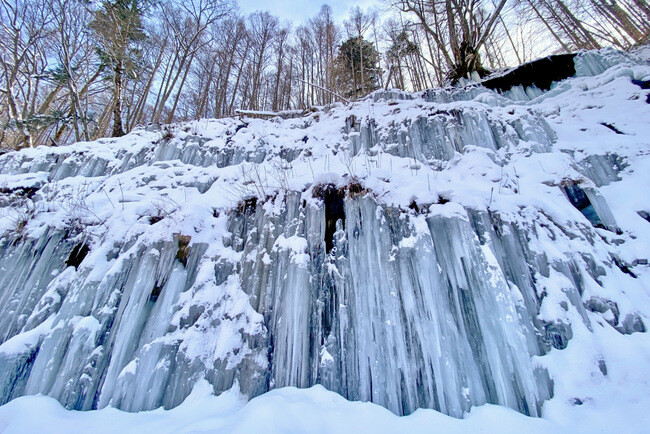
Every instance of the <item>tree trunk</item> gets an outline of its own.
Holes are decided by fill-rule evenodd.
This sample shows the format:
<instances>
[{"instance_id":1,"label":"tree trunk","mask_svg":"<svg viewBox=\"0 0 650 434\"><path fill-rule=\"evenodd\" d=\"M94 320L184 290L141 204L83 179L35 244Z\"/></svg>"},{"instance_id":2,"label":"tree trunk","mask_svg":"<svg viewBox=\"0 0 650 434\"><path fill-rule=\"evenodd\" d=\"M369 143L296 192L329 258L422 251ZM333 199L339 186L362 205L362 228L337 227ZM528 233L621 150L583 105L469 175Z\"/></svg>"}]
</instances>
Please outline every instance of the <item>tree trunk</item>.
<instances>
[{"instance_id":1,"label":"tree trunk","mask_svg":"<svg viewBox=\"0 0 650 434\"><path fill-rule=\"evenodd\" d=\"M529 4L535 13L549 31L552 35L558 42L566 53L571 51L568 47L557 34L535 6L532 0L529 0Z\"/></svg>"},{"instance_id":2,"label":"tree trunk","mask_svg":"<svg viewBox=\"0 0 650 434\"><path fill-rule=\"evenodd\" d=\"M617 20L621 28L632 38L634 42L639 42L644 36L634 24L630 19L628 15L618 4L615 0L613 0L609 2L604 1L602 2L605 7Z\"/></svg>"},{"instance_id":3,"label":"tree trunk","mask_svg":"<svg viewBox=\"0 0 650 434\"><path fill-rule=\"evenodd\" d=\"M120 137L125 134L123 129L121 115L121 96L123 84L123 68L122 61L121 59L116 62L114 69L115 76L114 77L114 89L113 114L113 126L112 137Z\"/></svg>"}]
</instances>

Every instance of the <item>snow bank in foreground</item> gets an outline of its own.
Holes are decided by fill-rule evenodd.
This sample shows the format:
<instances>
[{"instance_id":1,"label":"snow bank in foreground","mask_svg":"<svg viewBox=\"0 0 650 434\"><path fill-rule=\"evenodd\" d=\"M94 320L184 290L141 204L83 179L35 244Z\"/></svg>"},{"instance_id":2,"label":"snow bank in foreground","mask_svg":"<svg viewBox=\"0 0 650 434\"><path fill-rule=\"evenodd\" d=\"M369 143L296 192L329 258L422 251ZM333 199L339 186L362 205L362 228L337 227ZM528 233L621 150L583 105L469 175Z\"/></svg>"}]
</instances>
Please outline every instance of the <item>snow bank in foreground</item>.
<instances>
[{"instance_id":1,"label":"snow bank in foreground","mask_svg":"<svg viewBox=\"0 0 650 434\"><path fill-rule=\"evenodd\" d=\"M319 385L305 390L291 387L273 390L248 402L235 388L216 397L211 395L211 387L204 383L199 385L183 404L171 410L157 410L135 413L128 413L112 408L83 412L65 410L55 399L41 396L21 397L0 408L0 431L7 433L33 433L38 432L61 433L140 433L144 432L169 433L225 432L230 433L284 433L288 432L331 433L407 433L434 432L449 433L591 433L600 432L643 433L650 424L650 414L646 411L650 403L647 392L636 402L601 402L597 405L589 404L580 407L564 408L549 419L530 418L508 408L488 404L475 408L463 419L456 419L432 410L421 409L408 416L399 417L382 407L371 403L351 402Z\"/></svg>"}]
</instances>

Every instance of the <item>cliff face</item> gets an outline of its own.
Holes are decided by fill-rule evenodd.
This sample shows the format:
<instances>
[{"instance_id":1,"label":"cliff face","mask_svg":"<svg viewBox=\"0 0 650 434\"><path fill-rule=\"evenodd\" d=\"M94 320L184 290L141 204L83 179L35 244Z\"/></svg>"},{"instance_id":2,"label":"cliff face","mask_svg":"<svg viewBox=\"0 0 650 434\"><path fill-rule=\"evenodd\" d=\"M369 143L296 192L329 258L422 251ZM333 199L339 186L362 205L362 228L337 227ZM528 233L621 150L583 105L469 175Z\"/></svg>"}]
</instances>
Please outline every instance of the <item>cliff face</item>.
<instances>
[{"instance_id":1,"label":"cliff face","mask_svg":"<svg viewBox=\"0 0 650 434\"><path fill-rule=\"evenodd\" d=\"M350 106L331 106L300 119L198 121L171 127L141 129L125 137L58 148L39 148L0 156L0 344L0 404L25 394L47 394L69 408L86 410L112 405L129 411L178 406L204 378L218 394L236 384L250 397L284 386L308 387L317 383L349 399L375 402L400 415L429 407L456 417L482 403L502 404L534 417L554 391L567 396L576 393L561 361L582 360L570 369L590 378L607 378L610 331L621 337L645 330L650 308L648 261L650 199L645 191L650 167L647 92L631 80L647 80L650 70L645 58L605 51L575 56L576 77L557 84L549 91L514 86L503 95L479 86L416 93L380 92Z\"/></svg>"}]
</instances>

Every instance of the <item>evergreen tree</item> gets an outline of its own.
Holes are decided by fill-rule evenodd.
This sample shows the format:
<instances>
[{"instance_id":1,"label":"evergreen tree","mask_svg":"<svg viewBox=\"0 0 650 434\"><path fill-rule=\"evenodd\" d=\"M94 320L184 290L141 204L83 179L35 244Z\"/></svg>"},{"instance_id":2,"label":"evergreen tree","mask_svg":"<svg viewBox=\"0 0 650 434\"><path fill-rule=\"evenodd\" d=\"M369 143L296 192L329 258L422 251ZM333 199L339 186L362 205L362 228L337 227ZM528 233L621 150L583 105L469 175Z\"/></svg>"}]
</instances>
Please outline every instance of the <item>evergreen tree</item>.
<instances>
[{"instance_id":1,"label":"evergreen tree","mask_svg":"<svg viewBox=\"0 0 650 434\"><path fill-rule=\"evenodd\" d=\"M121 113L122 107L122 97L125 73L133 68L138 53L133 44L146 38L142 28L142 18L146 4L144 0L105 0L98 10L94 12L94 20L89 24L97 38L99 55L103 62L110 66L113 84L112 112L113 116L113 137L119 137L125 134L123 129Z\"/></svg>"},{"instance_id":2,"label":"evergreen tree","mask_svg":"<svg viewBox=\"0 0 650 434\"><path fill-rule=\"evenodd\" d=\"M404 64L409 56L419 56L419 46L410 40L406 31L402 29L400 32L391 32L389 35L392 41L390 47L386 53L386 57L389 65L390 65L388 81L390 83L391 77L395 76L397 85L401 89L406 89L405 82L402 71Z\"/></svg>"},{"instance_id":3,"label":"evergreen tree","mask_svg":"<svg viewBox=\"0 0 650 434\"><path fill-rule=\"evenodd\" d=\"M379 56L373 44L361 37L352 37L346 41L340 46L338 55L336 61L337 65L337 86L342 91L345 96L355 98L364 96L373 91L379 88L380 70L378 66Z\"/></svg>"}]
</instances>

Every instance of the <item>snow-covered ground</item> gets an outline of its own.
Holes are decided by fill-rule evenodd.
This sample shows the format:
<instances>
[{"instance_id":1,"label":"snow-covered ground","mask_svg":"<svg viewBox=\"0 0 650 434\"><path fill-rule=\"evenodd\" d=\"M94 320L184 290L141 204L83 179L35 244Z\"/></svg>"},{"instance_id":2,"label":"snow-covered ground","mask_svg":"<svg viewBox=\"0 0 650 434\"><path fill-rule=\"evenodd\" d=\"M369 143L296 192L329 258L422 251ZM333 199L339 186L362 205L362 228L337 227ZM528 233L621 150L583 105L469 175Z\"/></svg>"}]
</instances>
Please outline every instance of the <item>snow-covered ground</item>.
<instances>
[{"instance_id":1,"label":"snow-covered ground","mask_svg":"<svg viewBox=\"0 0 650 434\"><path fill-rule=\"evenodd\" d=\"M302 389L282 387L247 401L253 386L237 377L246 393L222 378L211 384L195 375L182 378L184 389L174 393L173 408L129 413L111 407L85 412L65 410L53 397L21 396L0 407L0 432L211 432L610 432L643 433L650 428L650 339L644 328L650 325L650 222L642 217L650 208L650 104L645 103L648 93L630 80L650 80L648 49L628 58L605 50L603 73L566 80L547 93L510 91L515 101L480 88L415 95L381 92L350 106L331 106L303 118L284 120L202 120L158 130L139 130L125 137L58 148L38 148L0 156L0 233L5 246L50 237L57 231L70 232L69 247L86 242L91 251L77 269L55 264L41 271L48 281L24 280L19 285L44 287L24 315L16 315L16 298L1 298L9 306L0 319L0 369L16 366L16 359L39 349L58 361L61 371L48 371L48 359L34 363L32 373L21 395L46 391L75 409L97 405L73 402L65 379L55 377L89 372L85 360L100 360L102 349L94 345L112 308L137 325L143 309L162 320L144 325L141 339L115 350L98 403L136 410L156 407L162 403L144 396L160 385L142 382L165 364L163 345L178 345L185 358L204 363L203 373L218 360L225 372L248 363L263 371L267 366L258 357L255 336L263 336L269 326L253 305L254 296L244 292L246 264L223 283L213 276L222 264L275 263L284 253L299 286L311 259L312 239L298 230L280 232L269 249L236 251L230 248L231 214L253 196L265 215L280 216L298 196L306 208L320 206L313 188L326 184L351 189L377 203L378 220L384 210L398 209L410 228L389 253L400 261L399 252L426 249L431 216L474 223L468 210L487 213L527 235L530 250L545 256L550 270L534 274L539 308L532 324L570 324L568 341L530 357L518 351L527 347L524 290L513 284L492 242L481 242L480 259L489 271L491 288L510 288L501 306L516 308L522 328L503 329L513 352L496 350L492 360L520 357L547 371L553 385L553 398L542 403L541 418L528 417L510 408L488 404L447 408L447 413L466 413L462 420L425 408L400 418L377 404L348 401L321 386ZM178 264L172 267L155 308L147 307L148 294L130 310L87 295L90 290L71 292L77 304L88 305L87 310L71 311L67 287L94 288L141 255L141 266L164 263L169 250L171 264L180 237L190 236L189 247L205 245L198 267L191 289L183 288L188 272ZM597 228L568 201L561 188L573 182L586 192L604 227ZM216 305L210 318L199 315L195 327L182 326L195 307ZM72 350L64 357L57 346L63 329L71 331L67 341L82 359L76 367ZM274 376L277 386L301 382L292 371ZM5 269L0 282L9 287L22 271ZM335 360L324 343L320 355L320 367ZM574 281L561 272L564 263L579 267ZM467 402L478 404L486 401L467 389ZM498 401L517 409L506 391ZM127 327L115 339L131 343ZM584 309L595 299L611 303ZM154 281L158 278L142 274L137 279ZM210 320L220 314L218 326Z\"/></svg>"},{"instance_id":2,"label":"snow-covered ground","mask_svg":"<svg viewBox=\"0 0 650 434\"><path fill-rule=\"evenodd\" d=\"M40 396L22 397L0 407L0 431L4 433L140 433L145 432L168 433L203 433L212 432L235 433L392 433L400 432L419 433L553 433L647 433L650 420L648 409L650 404L650 391L647 367L650 355L647 338L640 342L629 342L617 349L632 355L632 360L622 360L623 368L616 366L617 377L603 384L581 385L587 399L583 405L578 406L559 396L546 404L544 418L527 417L509 408L487 404L474 408L462 419L454 418L430 409L420 409L408 416L398 417L383 407L370 403L347 401L339 395L318 385L308 389L286 388L276 389L249 401L238 393L237 388L214 397L210 385L199 383L192 394L179 406L170 410L160 409L135 413L130 413L111 408L89 411L69 411L52 398ZM644 347L646 351L638 351L639 347Z\"/></svg>"}]
</instances>

